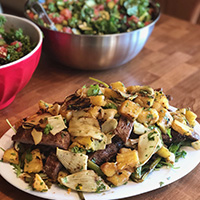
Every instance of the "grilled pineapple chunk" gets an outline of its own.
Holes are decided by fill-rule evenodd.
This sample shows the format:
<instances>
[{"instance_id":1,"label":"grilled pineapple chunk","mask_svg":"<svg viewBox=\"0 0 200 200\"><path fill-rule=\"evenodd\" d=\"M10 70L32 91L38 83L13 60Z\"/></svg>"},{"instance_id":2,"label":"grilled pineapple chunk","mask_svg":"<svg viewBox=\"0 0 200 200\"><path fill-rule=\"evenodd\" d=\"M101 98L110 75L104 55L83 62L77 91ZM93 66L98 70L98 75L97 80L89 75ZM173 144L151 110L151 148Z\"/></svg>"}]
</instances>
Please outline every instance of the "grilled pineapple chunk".
<instances>
[{"instance_id":1,"label":"grilled pineapple chunk","mask_svg":"<svg viewBox=\"0 0 200 200\"><path fill-rule=\"evenodd\" d=\"M112 88L112 89L120 91L125 93L126 92L126 88L122 82L118 81L110 84Z\"/></svg>"},{"instance_id":2,"label":"grilled pineapple chunk","mask_svg":"<svg viewBox=\"0 0 200 200\"><path fill-rule=\"evenodd\" d=\"M40 152L40 150L39 149L35 149L30 152L31 153L26 153L25 157L24 172L33 173L38 173L43 170L43 165L42 158Z\"/></svg>"},{"instance_id":3,"label":"grilled pineapple chunk","mask_svg":"<svg viewBox=\"0 0 200 200\"><path fill-rule=\"evenodd\" d=\"M95 106L104 106L106 104L105 100L105 96L103 95L99 95L97 96L90 96L89 99L90 97L90 102Z\"/></svg>"},{"instance_id":4,"label":"grilled pineapple chunk","mask_svg":"<svg viewBox=\"0 0 200 200\"><path fill-rule=\"evenodd\" d=\"M154 102L152 107L156 109L157 110L161 110L159 109L164 108L168 109L169 107L169 102L167 98L163 92L161 91L157 92L159 91L155 92L155 97Z\"/></svg>"},{"instance_id":5,"label":"grilled pineapple chunk","mask_svg":"<svg viewBox=\"0 0 200 200\"><path fill-rule=\"evenodd\" d=\"M164 108L160 108L162 109L158 110L159 116L159 121L158 119L157 124L163 133L167 133L167 129L171 126L173 119L173 118L168 110Z\"/></svg>"},{"instance_id":6,"label":"grilled pineapple chunk","mask_svg":"<svg viewBox=\"0 0 200 200\"><path fill-rule=\"evenodd\" d=\"M75 142L79 143L80 145L84 146L85 149L90 150L96 151L100 149L105 149L105 147L107 143L107 138L106 136L101 138L103 139L101 140L94 139L91 137L87 136L85 137L80 136L72 138L72 141Z\"/></svg>"},{"instance_id":7,"label":"grilled pineapple chunk","mask_svg":"<svg viewBox=\"0 0 200 200\"><path fill-rule=\"evenodd\" d=\"M34 180L33 181L33 185L32 185L34 190L41 192L45 192L48 191L48 187L42 179L39 174L35 174Z\"/></svg>"},{"instance_id":8,"label":"grilled pineapple chunk","mask_svg":"<svg viewBox=\"0 0 200 200\"><path fill-rule=\"evenodd\" d=\"M138 152L137 150L133 150L126 148L121 148L119 153L118 153L116 158L117 164L117 166L118 170L129 169L130 171L139 164L139 159Z\"/></svg>"},{"instance_id":9,"label":"grilled pineapple chunk","mask_svg":"<svg viewBox=\"0 0 200 200\"><path fill-rule=\"evenodd\" d=\"M141 113L139 115L137 119L137 121L146 125L151 125L156 123L159 119L159 115L156 109L150 108L146 108L148 109L143 109Z\"/></svg>"},{"instance_id":10,"label":"grilled pineapple chunk","mask_svg":"<svg viewBox=\"0 0 200 200\"><path fill-rule=\"evenodd\" d=\"M172 128L178 132L179 133L183 135L191 135L193 130L192 128L182 123L175 119L172 123Z\"/></svg>"},{"instance_id":11,"label":"grilled pineapple chunk","mask_svg":"<svg viewBox=\"0 0 200 200\"><path fill-rule=\"evenodd\" d=\"M117 171L117 167L116 163L112 162L107 162L103 164L100 166L100 167L103 173L108 177L110 177L114 175Z\"/></svg>"},{"instance_id":12,"label":"grilled pineapple chunk","mask_svg":"<svg viewBox=\"0 0 200 200\"><path fill-rule=\"evenodd\" d=\"M185 116L191 127L194 127L195 125L195 121L197 117L197 115L193 112L190 110L186 110L186 112Z\"/></svg>"},{"instance_id":13,"label":"grilled pineapple chunk","mask_svg":"<svg viewBox=\"0 0 200 200\"><path fill-rule=\"evenodd\" d=\"M119 172L115 174L111 177L107 177L107 180L110 181L113 185L118 186L122 185L128 182L129 178L131 174L131 172L126 170L120 170Z\"/></svg>"},{"instance_id":14,"label":"grilled pineapple chunk","mask_svg":"<svg viewBox=\"0 0 200 200\"><path fill-rule=\"evenodd\" d=\"M162 146L161 149L160 148L157 152L158 155L164 158L168 158L171 154L171 152L164 146Z\"/></svg>"},{"instance_id":15,"label":"grilled pineapple chunk","mask_svg":"<svg viewBox=\"0 0 200 200\"><path fill-rule=\"evenodd\" d=\"M19 164L19 156L17 151L13 148L11 148L7 149L4 153L3 158L3 162L5 162L15 164Z\"/></svg>"},{"instance_id":16,"label":"grilled pineapple chunk","mask_svg":"<svg viewBox=\"0 0 200 200\"><path fill-rule=\"evenodd\" d=\"M127 100L125 101L121 104L121 105L119 109L119 112L120 114L125 116L130 119L136 119L142 111L143 108L138 104L134 103L133 101Z\"/></svg>"},{"instance_id":17,"label":"grilled pineapple chunk","mask_svg":"<svg viewBox=\"0 0 200 200\"><path fill-rule=\"evenodd\" d=\"M113 90L109 88L105 88L104 93L104 95L105 97L110 99L111 98L119 98L120 96L118 93Z\"/></svg>"},{"instance_id":18,"label":"grilled pineapple chunk","mask_svg":"<svg viewBox=\"0 0 200 200\"><path fill-rule=\"evenodd\" d=\"M195 141L191 143L192 147L197 150L200 150L200 140L196 141Z\"/></svg>"}]
</instances>

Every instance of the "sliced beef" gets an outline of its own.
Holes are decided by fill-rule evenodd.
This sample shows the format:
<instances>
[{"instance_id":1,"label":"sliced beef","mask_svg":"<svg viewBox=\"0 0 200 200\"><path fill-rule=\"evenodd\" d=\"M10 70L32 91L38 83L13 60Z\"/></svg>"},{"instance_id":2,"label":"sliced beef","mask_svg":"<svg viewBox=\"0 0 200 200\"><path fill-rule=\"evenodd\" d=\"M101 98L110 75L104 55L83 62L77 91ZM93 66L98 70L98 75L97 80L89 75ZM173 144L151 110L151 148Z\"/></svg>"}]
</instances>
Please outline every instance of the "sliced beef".
<instances>
[{"instance_id":1,"label":"sliced beef","mask_svg":"<svg viewBox=\"0 0 200 200\"><path fill-rule=\"evenodd\" d=\"M56 153L51 152L46 161L44 168L44 170L48 177L52 179L55 182L57 180L58 172L61 170L62 166L62 165L55 154Z\"/></svg>"},{"instance_id":2,"label":"sliced beef","mask_svg":"<svg viewBox=\"0 0 200 200\"><path fill-rule=\"evenodd\" d=\"M195 141L200 140L200 135L194 132L193 131L192 135L186 136L187 135L183 135L172 129L171 132L171 134L172 138L170 138L168 134L162 134L162 138L164 143L168 145L172 143L173 141L173 143L177 143L182 141L189 140L192 142Z\"/></svg>"},{"instance_id":3,"label":"sliced beef","mask_svg":"<svg viewBox=\"0 0 200 200\"><path fill-rule=\"evenodd\" d=\"M130 121L126 118L122 116L121 116L119 120L119 122L115 130L114 129L114 134L119 136L122 140L125 144L127 140L128 140L133 128L133 122Z\"/></svg>"},{"instance_id":4,"label":"sliced beef","mask_svg":"<svg viewBox=\"0 0 200 200\"><path fill-rule=\"evenodd\" d=\"M70 137L69 133L65 131L58 132L55 136L50 133L46 135L47 134L43 134L43 136L41 142L40 141L39 145L45 145L50 146L55 148L58 147L63 149L67 149L70 143ZM31 133L32 129L23 129L22 127L18 128L18 129L16 134L12 136L12 140L18 142L28 144L34 144L34 142Z\"/></svg>"},{"instance_id":5,"label":"sliced beef","mask_svg":"<svg viewBox=\"0 0 200 200\"><path fill-rule=\"evenodd\" d=\"M95 152L89 156L89 159L94 161L98 166L99 164L99 166L105 162L107 162L113 159L116 155L119 150L123 145L123 141L117 136L116 135L113 139L112 143L107 145L105 149L103 150L99 150Z\"/></svg>"}]
</instances>

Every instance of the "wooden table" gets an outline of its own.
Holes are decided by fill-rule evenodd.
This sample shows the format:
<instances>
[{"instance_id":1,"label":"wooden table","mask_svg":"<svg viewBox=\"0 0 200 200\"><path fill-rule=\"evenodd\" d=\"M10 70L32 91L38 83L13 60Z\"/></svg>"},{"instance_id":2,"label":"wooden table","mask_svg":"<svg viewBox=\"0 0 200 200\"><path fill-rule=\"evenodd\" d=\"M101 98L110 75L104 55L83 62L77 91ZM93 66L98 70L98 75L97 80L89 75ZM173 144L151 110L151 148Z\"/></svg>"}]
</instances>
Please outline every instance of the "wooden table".
<instances>
[{"instance_id":1,"label":"wooden table","mask_svg":"<svg viewBox=\"0 0 200 200\"><path fill-rule=\"evenodd\" d=\"M173 99L170 104L176 107L190 107L198 116L197 120L200 122L200 26L191 24L165 15L162 15L143 51L137 57L127 64L119 68L105 71L92 71L88 72L84 71L80 71L62 67L55 63L43 52L40 62L31 80L27 85L16 97L13 103L6 108L0 111L0 137L10 128L5 120L8 119L13 124L19 119L32 114L38 109L37 102L41 99L47 102L62 101L65 97L84 85L93 83L87 78L91 76L107 82L114 82L120 80L127 86L136 84L143 85L149 85L154 88L162 87L165 93L172 95ZM126 198L126 200L135 200L139 199L144 200L166 200L170 199L183 200L200 200L200 164L194 170L183 178L168 186L140 195L134 197ZM17 189L8 183L0 176L0 200L23 200L27 199L32 200L38 200L41 199L25 193Z\"/></svg>"}]
</instances>

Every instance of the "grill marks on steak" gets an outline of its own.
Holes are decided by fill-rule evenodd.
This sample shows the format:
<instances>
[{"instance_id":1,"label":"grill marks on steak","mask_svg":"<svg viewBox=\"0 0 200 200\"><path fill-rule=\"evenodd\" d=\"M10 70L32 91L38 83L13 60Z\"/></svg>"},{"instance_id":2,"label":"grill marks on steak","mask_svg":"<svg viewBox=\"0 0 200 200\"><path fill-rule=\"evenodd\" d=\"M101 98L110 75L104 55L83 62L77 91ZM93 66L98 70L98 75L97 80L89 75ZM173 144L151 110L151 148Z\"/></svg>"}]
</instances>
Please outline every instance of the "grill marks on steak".
<instances>
[{"instance_id":1,"label":"grill marks on steak","mask_svg":"<svg viewBox=\"0 0 200 200\"><path fill-rule=\"evenodd\" d=\"M55 154L56 153L51 152L47 159L44 167L44 171L47 175L50 178L55 182L57 180L58 172L61 170L62 166L62 165Z\"/></svg>"},{"instance_id":2,"label":"grill marks on steak","mask_svg":"<svg viewBox=\"0 0 200 200\"><path fill-rule=\"evenodd\" d=\"M63 149L67 149L70 143L70 136L68 132L64 131L60 131L60 132L55 135L55 136L50 133L46 135L44 133L41 142L40 141L39 145L45 145L50 146L54 148L58 147ZM13 141L27 144L34 144L34 142L31 133L32 129L24 129L21 127L19 127L16 134L12 136L12 139Z\"/></svg>"},{"instance_id":3,"label":"grill marks on steak","mask_svg":"<svg viewBox=\"0 0 200 200\"><path fill-rule=\"evenodd\" d=\"M118 123L117 127L114 131L114 134L119 136L122 140L125 144L129 138L133 128L133 122L128 120L128 119L122 116L121 116Z\"/></svg>"},{"instance_id":4,"label":"grill marks on steak","mask_svg":"<svg viewBox=\"0 0 200 200\"><path fill-rule=\"evenodd\" d=\"M123 145L123 141L118 136L114 136L112 143L107 145L105 149L101 150L99 150L95 152L89 156L89 159L94 161L98 166L99 164L99 166L105 162L107 162L113 159L116 155L119 150Z\"/></svg>"}]
</instances>

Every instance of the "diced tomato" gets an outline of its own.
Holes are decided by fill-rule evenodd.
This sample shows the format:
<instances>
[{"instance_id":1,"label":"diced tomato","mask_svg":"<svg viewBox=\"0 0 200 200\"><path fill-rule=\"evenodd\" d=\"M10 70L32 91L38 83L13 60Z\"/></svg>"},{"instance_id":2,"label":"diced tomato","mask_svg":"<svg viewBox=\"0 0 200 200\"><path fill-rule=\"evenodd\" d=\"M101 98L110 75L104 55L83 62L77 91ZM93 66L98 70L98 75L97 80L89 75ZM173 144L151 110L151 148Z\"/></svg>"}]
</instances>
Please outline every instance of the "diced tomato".
<instances>
[{"instance_id":1,"label":"diced tomato","mask_svg":"<svg viewBox=\"0 0 200 200\"><path fill-rule=\"evenodd\" d=\"M59 13L51 13L50 12L49 17L55 24L61 24L63 22L64 18L64 16L62 15L57 14Z\"/></svg>"},{"instance_id":2,"label":"diced tomato","mask_svg":"<svg viewBox=\"0 0 200 200\"><path fill-rule=\"evenodd\" d=\"M15 41L10 44L12 46L16 46L16 51L20 52L22 48L22 43L18 41Z\"/></svg>"},{"instance_id":3,"label":"diced tomato","mask_svg":"<svg viewBox=\"0 0 200 200\"><path fill-rule=\"evenodd\" d=\"M137 23L139 22L139 18L133 15L133 16L130 17L126 20L129 21L135 21L133 22Z\"/></svg>"},{"instance_id":4,"label":"diced tomato","mask_svg":"<svg viewBox=\"0 0 200 200\"><path fill-rule=\"evenodd\" d=\"M28 15L30 19L34 19L34 13L30 11L31 12L27 12Z\"/></svg>"},{"instance_id":5,"label":"diced tomato","mask_svg":"<svg viewBox=\"0 0 200 200\"><path fill-rule=\"evenodd\" d=\"M115 2L113 3L118 3L119 0L106 0L107 3L113 1Z\"/></svg>"},{"instance_id":6,"label":"diced tomato","mask_svg":"<svg viewBox=\"0 0 200 200\"><path fill-rule=\"evenodd\" d=\"M150 24L152 22L148 21L147 21L143 24L146 26Z\"/></svg>"},{"instance_id":7,"label":"diced tomato","mask_svg":"<svg viewBox=\"0 0 200 200\"><path fill-rule=\"evenodd\" d=\"M95 17L99 16L99 10L95 8L94 9L94 13Z\"/></svg>"},{"instance_id":8,"label":"diced tomato","mask_svg":"<svg viewBox=\"0 0 200 200\"><path fill-rule=\"evenodd\" d=\"M6 58L7 56L7 49L5 47L1 46L0 49L0 58Z\"/></svg>"},{"instance_id":9,"label":"diced tomato","mask_svg":"<svg viewBox=\"0 0 200 200\"><path fill-rule=\"evenodd\" d=\"M60 15L65 16L63 17L67 20L72 18L72 12L68 9L66 8L60 11Z\"/></svg>"},{"instance_id":10,"label":"diced tomato","mask_svg":"<svg viewBox=\"0 0 200 200\"><path fill-rule=\"evenodd\" d=\"M104 9L104 5L102 4L100 5L95 6L94 10L95 9L99 11L105 10Z\"/></svg>"},{"instance_id":11,"label":"diced tomato","mask_svg":"<svg viewBox=\"0 0 200 200\"><path fill-rule=\"evenodd\" d=\"M70 33L71 34L72 33L72 29L69 27L63 27L63 32L66 33Z\"/></svg>"}]
</instances>

